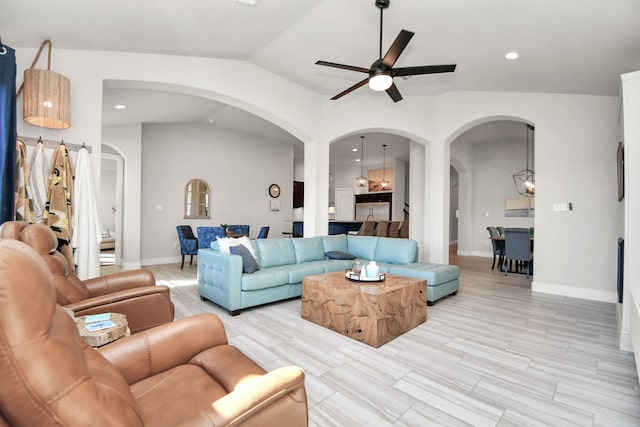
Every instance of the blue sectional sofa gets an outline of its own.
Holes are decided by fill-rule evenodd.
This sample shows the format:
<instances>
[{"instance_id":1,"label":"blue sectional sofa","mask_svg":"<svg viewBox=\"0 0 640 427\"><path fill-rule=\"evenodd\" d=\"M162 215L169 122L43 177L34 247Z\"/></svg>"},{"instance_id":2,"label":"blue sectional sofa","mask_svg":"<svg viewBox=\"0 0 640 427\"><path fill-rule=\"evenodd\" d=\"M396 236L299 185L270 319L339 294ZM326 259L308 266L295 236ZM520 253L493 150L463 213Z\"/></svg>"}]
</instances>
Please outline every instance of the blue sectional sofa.
<instances>
[{"instance_id":1,"label":"blue sectional sofa","mask_svg":"<svg viewBox=\"0 0 640 427\"><path fill-rule=\"evenodd\" d=\"M337 259L328 259L325 254L329 251L347 253L363 260L375 260L380 267L380 272L419 278L427 280L427 302L430 306L438 299L451 294L456 294L459 288L459 270L458 266L417 262L418 246L415 240L368 236L333 235L320 237L259 239L251 241L256 254L256 259L260 268L251 274L243 273L243 261L242 256L222 253L215 241L210 248L198 249L198 290L202 300L208 300L229 310L231 315L236 315L243 309L263 304L300 296L302 277L349 269L353 264L353 260Z\"/></svg>"}]
</instances>

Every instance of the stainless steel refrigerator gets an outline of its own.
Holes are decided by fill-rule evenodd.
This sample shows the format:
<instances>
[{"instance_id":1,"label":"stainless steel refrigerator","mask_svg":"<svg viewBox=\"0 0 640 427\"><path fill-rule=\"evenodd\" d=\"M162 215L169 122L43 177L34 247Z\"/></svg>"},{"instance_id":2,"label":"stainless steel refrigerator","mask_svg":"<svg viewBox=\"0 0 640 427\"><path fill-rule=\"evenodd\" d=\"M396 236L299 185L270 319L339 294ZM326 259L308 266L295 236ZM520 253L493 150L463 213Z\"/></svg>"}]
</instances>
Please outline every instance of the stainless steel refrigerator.
<instances>
[{"instance_id":1,"label":"stainless steel refrigerator","mask_svg":"<svg viewBox=\"0 0 640 427\"><path fill-rule=\"evenodd\" d=\"M387 221L391 220L391 202L362 202L355 204L355 221Z\"/></svg>"}]
</instances>

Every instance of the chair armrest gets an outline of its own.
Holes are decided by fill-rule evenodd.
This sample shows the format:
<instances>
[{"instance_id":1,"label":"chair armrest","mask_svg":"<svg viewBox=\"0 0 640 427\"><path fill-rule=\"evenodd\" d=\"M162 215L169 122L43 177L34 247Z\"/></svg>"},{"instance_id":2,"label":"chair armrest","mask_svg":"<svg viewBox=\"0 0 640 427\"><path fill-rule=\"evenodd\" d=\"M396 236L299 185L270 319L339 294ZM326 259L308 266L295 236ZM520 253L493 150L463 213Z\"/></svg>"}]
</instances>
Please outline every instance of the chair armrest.
<instances>
[{"instance_id":1,"label":"chair armrest","mask_svg":"<svg viewBox=\"0 0 640 427\"><path fill-rule=\"evenodd\" d=\"M120 313L126 315L130 330L134 334L153 327L172 321L174 316L174 306L171 300L170 292L168 287L155 285L125 290L105 295L95 297L65 305L64 307L70 309L77 316L109 312Z\"/></svg>"},{"instance_id":2,"label":"chair armrest","mask_svg":"<svg viewBox=\"0 0 640 427\"><path fill-rule=\"evenodd\" d=\"M246 422L251 425L273 425L308 426L308 413L307 400L304 382L304 373L299 367L289 366L274 370L240 385L235 390L216 401L199 415L202 417L179 425L183 427L207 425L240 425ZM257 418L248 422L253 417Z\"/></svg>"},{"instance_id":3,"label":"chair armrest","mask_svg":"<svg viewBox=\"0 0 640 427\"><path fill-rule=\"evenodd\" d=\"M130 385L150 376L167 370L176 366L188 363L190 359L199 353L212 347L227 344L227 337L222 323L218 317L211 313L201 313L144 331L138 334L126 337L102 347L98 351L112 363L124 376Z\"/></svg>"},{"instance_id":4,"label":"chair armrest","mask_svg":"<svg viewBox=\"0 0 640 427\"><path fill-rule=\"evenodd\" d=\"M149 270L139 269L140 270L125 271L92 278L82 281L87 288L91 297L112 293L124 290L148 286L154 286L156 283L153 275Z\"/></svg>"},{"instance_id":5,"label":"chair armrest","mask_svg":"<svg viewBox=\"0 0 640 427\"><path fill-rule=\"evenodd\" d=\"M231 311L242 309L242 288L241 283L243 274L242 269L242 257L235 255L223 254L217 251L210 249L199 249L198 254L198 268L197 272L198 288L199 294L209 300Z\"/></svg>"}]
</instances>

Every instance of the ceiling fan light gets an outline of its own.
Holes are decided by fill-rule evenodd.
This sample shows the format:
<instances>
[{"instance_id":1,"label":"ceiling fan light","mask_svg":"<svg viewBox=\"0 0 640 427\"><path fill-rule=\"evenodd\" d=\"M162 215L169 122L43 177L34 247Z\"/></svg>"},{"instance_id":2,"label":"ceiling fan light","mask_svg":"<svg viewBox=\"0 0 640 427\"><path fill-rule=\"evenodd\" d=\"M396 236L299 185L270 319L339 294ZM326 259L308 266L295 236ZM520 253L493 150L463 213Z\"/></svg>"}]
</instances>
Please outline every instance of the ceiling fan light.
<instances>
[{"instance_id":1,"label":"ceiling fan light","mask_svg":"<svg viewBox=\"0 0 640 427\"><path fill-rule=\"evenodd\" d=\"M375 74L370 77L368 83L370 88L375 91L384 91L390 88L393 83L393 78L388 74Z\"/></svg>"}]
</instances>

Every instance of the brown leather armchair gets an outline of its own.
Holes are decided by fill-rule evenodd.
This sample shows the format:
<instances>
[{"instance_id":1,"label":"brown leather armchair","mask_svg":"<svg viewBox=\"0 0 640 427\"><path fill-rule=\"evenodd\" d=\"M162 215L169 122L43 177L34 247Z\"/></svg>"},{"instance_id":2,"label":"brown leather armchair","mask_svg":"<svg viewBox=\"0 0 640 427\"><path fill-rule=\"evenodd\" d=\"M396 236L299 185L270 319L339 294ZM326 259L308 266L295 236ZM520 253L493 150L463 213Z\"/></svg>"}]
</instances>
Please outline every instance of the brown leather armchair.
<instances>
[{"instance_id":1,"label":"brown leather armchair","mask_svg":"<svg viewBox=\"0 0 640 427\"><path fill-rule=\"evenodd\" d=\"M25 221L7 221L0 226L0 238L19 240L31 246L45 261L54 277L57 303L71 310L78 316L99 313L111 312L126 314L131 333L136 333L158 325L172 321L174 317L174 306L171 300L169 288L165 286L156 286L154 275L148 270L132 270L93 278L82 281L70 271L66 258L57 249L57 238L50 228L42 224L32 224Z\"/></svg>"},{"instance_id":2,"label":"brown leather armchair","mask_svg":"<svg viewBox=\"0 0 640 427\"><path fill-rule=\"evenodd\" d=\"M2 382L0 392L0 425L23 426L155 426L306 426L309 420L303 370L292 366L266 372L236 348L228 344L224 328L216 315L205 313L156 327L122 339L96 350L80 339L74 320L56 302L54 280L42 259L29 246L17 241L5 240L0 242L0 375Z\"/></svg>"}]
</instances>

